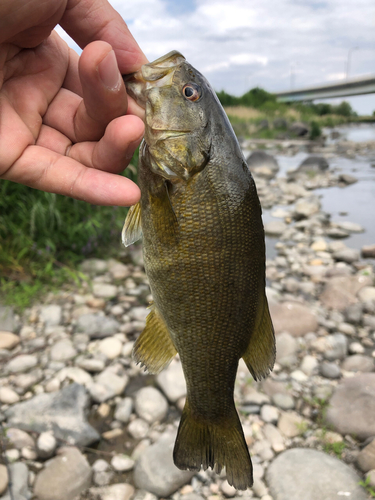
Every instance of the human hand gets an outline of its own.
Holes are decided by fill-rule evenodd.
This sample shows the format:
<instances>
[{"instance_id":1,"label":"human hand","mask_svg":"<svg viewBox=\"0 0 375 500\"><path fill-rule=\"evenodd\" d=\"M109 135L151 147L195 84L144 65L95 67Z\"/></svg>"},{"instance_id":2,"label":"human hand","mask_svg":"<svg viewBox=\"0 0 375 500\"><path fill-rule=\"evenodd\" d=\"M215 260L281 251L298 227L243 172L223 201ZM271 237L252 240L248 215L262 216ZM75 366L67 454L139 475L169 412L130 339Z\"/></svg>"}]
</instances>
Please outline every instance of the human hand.
<instances>
[{"instance_id":1,"label":"human hand","mask_svg":"<svg viewBox=\"0 0 375 500\"><path fill-rule=\"evenodd\" d=\"M120 73L125 74L137 71L147 60L128 30L126 24L106 0L48 0L44 2L37 0L1 0L0 5L0 177L46 191L74 197L94 204L127 206L138 202L140 190L131 180L117 174L127 166L144 132L141 109L127 95ZM85 47L80 57L52 30L59 23L81 47Z\"/></svg>"}]
</instances>

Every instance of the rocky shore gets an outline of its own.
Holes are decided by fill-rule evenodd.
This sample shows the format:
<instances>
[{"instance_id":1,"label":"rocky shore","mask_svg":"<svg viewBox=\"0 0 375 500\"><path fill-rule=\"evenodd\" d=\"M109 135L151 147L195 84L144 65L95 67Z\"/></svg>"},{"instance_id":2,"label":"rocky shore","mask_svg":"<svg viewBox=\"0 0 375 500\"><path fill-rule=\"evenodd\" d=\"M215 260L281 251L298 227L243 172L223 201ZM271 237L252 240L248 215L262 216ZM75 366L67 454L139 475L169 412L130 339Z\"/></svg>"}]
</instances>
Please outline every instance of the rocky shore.
<instances>
[{"instance_id":1,"label":"rocky shore","mask_svg":"<svg viewBox=\"0 0 375 500\"><path fill-rule=\"evenodd\" d=\"M342 185L344 194L357 179L330 170L330 155L365 155L374 163L374 144L334 146L332 151L319 145L309 145L311 157L285 177L277 176L278 165L273 156L263 151L252 152L256 145L246 142L243 146L256 181L263 208L279 207L273 214L275 220L264 225L267 237L277 238L275 258L267 261L267 294L277 337L277 362L271 377L259 383L254 382L244 363L240 362L235 390L235 399L254 466L254 488L240 493L227 483L224 473L179 471L173 464L171 454L186 392L181 366L177 358L158 377L151 376L135 365L131 358L132 345L144 326L151 296L143 266L141 248L119 249L119 260L85 260L80 269L90 278L78 287L66 287L18 316L10 307L0 306L0 400L1 440L4 450L0 466L0 500L153 500L170 497L174 500L219 500L226 498L273 500L331 500L343 497L358 500L370 498L375 489L375 240L363 248L350 248L345 243L346 236L366 229L349 221L334 224L323 210L314 189ZM298 145L283 144L282 154L294 154Z\"/></svg>"}]
</instances>

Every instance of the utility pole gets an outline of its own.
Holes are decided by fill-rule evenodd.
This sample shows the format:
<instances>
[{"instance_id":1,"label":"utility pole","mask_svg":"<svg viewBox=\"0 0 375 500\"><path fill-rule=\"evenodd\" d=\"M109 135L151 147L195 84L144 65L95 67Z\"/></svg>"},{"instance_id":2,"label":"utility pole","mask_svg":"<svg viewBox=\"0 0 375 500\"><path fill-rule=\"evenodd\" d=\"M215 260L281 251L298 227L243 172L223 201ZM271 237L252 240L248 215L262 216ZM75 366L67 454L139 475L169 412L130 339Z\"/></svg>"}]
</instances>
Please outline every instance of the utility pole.
<instances>
[{"instance_id":1,"label":"utility pole","mask_svg":"<svg viewBox=\"0 0 375 500\"><path fill-rule=\"evenodd\" d=\"M347 62L346 67L346 79L350 78L349 77L350 70L351 56L353 51L359 49L359 47L353 47L348 50Z\"/></svg>"}]
</instances>

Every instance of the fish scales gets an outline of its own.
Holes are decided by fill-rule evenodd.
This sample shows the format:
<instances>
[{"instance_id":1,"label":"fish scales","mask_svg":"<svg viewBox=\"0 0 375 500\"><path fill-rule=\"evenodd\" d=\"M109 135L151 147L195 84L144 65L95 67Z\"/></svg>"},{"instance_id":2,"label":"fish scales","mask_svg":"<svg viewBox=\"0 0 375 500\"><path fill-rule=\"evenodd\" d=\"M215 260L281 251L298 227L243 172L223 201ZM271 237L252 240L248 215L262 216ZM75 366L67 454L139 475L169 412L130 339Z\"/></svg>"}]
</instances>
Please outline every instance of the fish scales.
<instances>
[{"instance_id":1,"label":"fish scales","mask_svg":"<svg viewBox=\"0 0 375 500\"><path fill-rule=\"evenodd\" d=\"M125 244L130 244L142 233L145 266L154 301L146 326L134 347L134 357L152 372L159 372L177 352L180 357L187 385L187 397L174 450L174 459L177 467L196 470L210 466L219 472L225 466L228 482L242 490L252 485L252 466L233 398L234 385L239 360L242 356L255 378L265 377L273 366L275 355L274 335L265 294L265 249L261 210L254 182L245 162L230 124L214 93L203 76L189 65L179 53L174 52L148 65L146 71L133 75L126 82L129 93L146 106L146 136L140 152L139 181L142 194L140 204L132 208L125 223L123 237ZM163 84L155 86L158 74Z\"/></svg>"}]
</instances>

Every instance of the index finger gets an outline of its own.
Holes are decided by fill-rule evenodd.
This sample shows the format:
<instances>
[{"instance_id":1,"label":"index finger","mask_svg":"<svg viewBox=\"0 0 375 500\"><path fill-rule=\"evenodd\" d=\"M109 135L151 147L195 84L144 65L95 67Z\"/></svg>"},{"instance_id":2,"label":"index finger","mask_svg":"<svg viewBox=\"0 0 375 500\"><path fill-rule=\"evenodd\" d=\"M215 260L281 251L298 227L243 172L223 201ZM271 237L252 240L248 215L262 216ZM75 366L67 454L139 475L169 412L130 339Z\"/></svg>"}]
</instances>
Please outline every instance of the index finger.
<instances>
[{"instance_id":1,"label":"index finger","mask_svg":"<svg viewBox=\"0 0 375 500\"><path fill-rule=\"evenodd\" d=\"M68 0L66 9L60 23L63 28L75 41L82 48L91 42L97 40L107 41L115 51L119 67L121 73L126 74L137 71L142 65L148 62L146 57L133 37L124 21L116 10L111 6L107 0Z\"/></svg>"}]
</instances>

